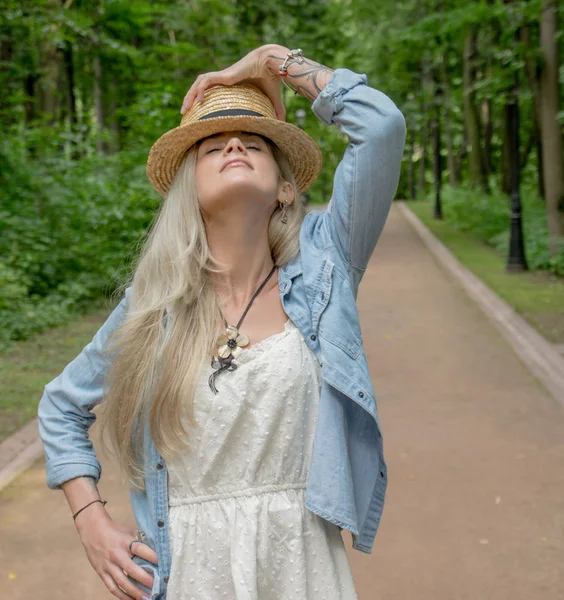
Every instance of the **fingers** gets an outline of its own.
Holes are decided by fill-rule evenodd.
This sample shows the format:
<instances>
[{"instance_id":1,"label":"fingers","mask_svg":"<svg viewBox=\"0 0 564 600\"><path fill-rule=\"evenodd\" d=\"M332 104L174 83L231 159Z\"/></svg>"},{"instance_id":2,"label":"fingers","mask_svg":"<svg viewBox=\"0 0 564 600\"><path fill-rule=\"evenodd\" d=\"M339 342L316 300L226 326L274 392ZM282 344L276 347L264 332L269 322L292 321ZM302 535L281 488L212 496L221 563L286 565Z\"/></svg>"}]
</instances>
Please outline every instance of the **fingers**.
<instances>
[{"instance_id":1,"label":"fingers","mask_svg":"<svg viewBox=\"0 0 564 600\"><path fill-rule=\"evenodd\" d=\"M204 93L207 89L216 85L231 85L235 82L234 73L231 67L218 72L211 72L204 74L198 76L188 91L184 98L180 112L183 114L196 102L202 102L204 98Z\"/></svg>"},{"instance_id":2,"label":"fingers","mask_svg":"<svg viewBox=\"0 0 564 600\"><path fill-rule=\"evenodd\" d=\"M278 119L284 121L286 117L286 111L283 100L281 82L276 78L265 81L262 82L261 88L269 98L275 110L276 116Z\"/></svg>"},{"instance_id":3,"label":"fingers","mask_svg":"<svg viewBox=\"0 0 564 600\"><path fill-rule=\"evenodd\" d=\"M117 597L123 599L145 600L147 597L143 589L134 583L137 581L149 589L153 589L154 577L131 559L128 551L122 548L112 548L109 552L109 559L106 563L106 567L102 576L104 582L112 594ZM146 546L140 542L132 544L132 549L137 555L136 546Z\"/></svg>"},{"instance_id":4,"label":"fingers","mask_svg":"<svg viewBox=\"0 0 564 600\"><path fill-rule=\"evenodd\" d=\"M277 77L272 78L267 78L259 75L257 68L246 63L252 63L247 56L233 65L221 71L203 74L198 76L188 91L184 98L180 111L183 115L192 107L194 103L203 101L204 93L207 89L216 85L232 85L247 81L256 85L266 93L275 107L277 117L281 120L285 120L285 110L282 97L280 83Z\"/></svg>"},{"instance_id":5,"label":"fingers","mask_svg":"<svg viewBox=\"0 0 564 600\"><path fill-rule=\"evenodd\" d=\"M282 101L280 101L280 103L273 104L276 112L276 116L279 120L284 121L286 120L286 109Z\"/></svg>"},{"instance_id":6,"label":"fingers","mask_svg":"<svg viewBox=\"0 0 564 600\"><path fill-rule=\"evenodd\" d=\"M133 579L137 581L145 586L150 589L152 588L154 581L154 577L143 568L137 564L131 559L127 559L120 567L124 571Z\"/></svg>"},{"instance_id":7,"label":"fingers","mask_svg":"<svg viewBox=\"0 0 564 600\"><path fill-rule=\"evenodd\" d=\"M133 544L132 549L136 555L144 559L153 564L158 565L158 559L157 554L155 550L149 546L141 542Z\"/></svg>"},{"instance_id":8,"label":"fingers","mask_svg":"<svg viewBox=\"0 0 564 600\"><path fill-rule=\"evenodd\" d=\"M119 566L112 564L109 568L109 577L118 588L118 593L123 594L123 597L127 599L142 600L143 596L147 597L146 593L139 587L129 580L126 574ZM130 572L128 576L132 576ZM115 590L111 592L115 594Z\"/></svg>"},{"instance_id":9,"label":"fingers","mask_svg":"<svg viewBox=\"0 0 564 600\"><path fill-rule=\"evenodd\" d=\"M180 111L182 115L191 107L195 100L202 102L203 98L203 92L206 90L205 85L209 84L210 74L206 74L204 75L199 75L194 82L190 88L184 98L182 106Z\"/></svg>"},{"instance_id":10,"label":"fingers","mask_svg":"<svg viewBox=\"0 0 564 600\"><path fill-rule=\"evenodd\" d=\"M121 600L131 600L132 596L129 595L119 588L117 584L114 580L111 575L107 574L103 574L102 579L104 583L113 596L117 597Z\"/></svg>"}]
</instances>

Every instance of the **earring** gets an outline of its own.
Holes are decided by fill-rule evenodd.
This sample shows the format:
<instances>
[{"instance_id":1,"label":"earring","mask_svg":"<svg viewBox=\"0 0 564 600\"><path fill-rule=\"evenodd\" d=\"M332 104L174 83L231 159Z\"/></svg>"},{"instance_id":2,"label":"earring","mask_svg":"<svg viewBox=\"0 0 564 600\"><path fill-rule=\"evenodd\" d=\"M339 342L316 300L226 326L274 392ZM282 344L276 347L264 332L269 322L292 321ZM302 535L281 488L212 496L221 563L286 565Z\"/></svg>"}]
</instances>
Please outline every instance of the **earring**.
<instances>
[{"instance_id":1,"label":"earring","mask_svg":"<svg viewBox=\"0 0 564 600\"><path fill-rule=\"evenodd\" d=\"M287 224L288 220L287 214L286 211L287 202L285 200L281 205L279 204L282 208L282 214L281 221L283 224Z\"/></svg>"}]
</instances>

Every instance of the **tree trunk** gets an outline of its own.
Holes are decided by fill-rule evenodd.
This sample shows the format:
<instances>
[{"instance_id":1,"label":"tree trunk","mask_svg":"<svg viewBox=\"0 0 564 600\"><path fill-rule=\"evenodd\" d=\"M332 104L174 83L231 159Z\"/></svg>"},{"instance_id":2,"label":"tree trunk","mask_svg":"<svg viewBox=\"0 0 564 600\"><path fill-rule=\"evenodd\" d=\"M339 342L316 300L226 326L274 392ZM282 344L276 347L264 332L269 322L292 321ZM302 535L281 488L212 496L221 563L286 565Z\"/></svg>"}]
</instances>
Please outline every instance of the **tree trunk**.
<instances>
[{"instance_id":1,"label":"tree trunk","mask_svg":"<svg viewBox=\"0 0 564 600\"><path fill-rule=\"evenodd\" d=\"M14 51L14 46L12 38L9 35L4 38L0 37L0 63L3 65L11 65L12 63ZM8 110L10 106L8 99L9 95L5 89L0 97L0 111L2 114L2 119L4 124L9 125L16 122L17 118L17 113L12 110ZM6 75L7 75L6 79L11 78L11 73L7 74L12 70L5 67L7 72Z\"/></svg>"},{"instance_id":2,"label":"tree trunk","mask_svg":"<svg viewBox=\"0 0 564 600\"><path fill-rule=\"evenodd\" d=\"M428 142L428 124L426 119L424 119L421 125L420 146L420 152L418 174L418 181L417 186L418 192L423 198L427 190L426 173L427 150Z\"/></svg>"},{"instance_id":3,"label":"tree trunk","mask_svg":"<svg viewBox=\"0 0 564 600\"><path fill-rule=\"evenodd\" d=\"M105 114L103 100L103 70L100 57L97 53L94 57L93 64L94 75L93 90L95 112L96 128L96 147L98 152L103 153L107 153L107 147L101 136L102 136L105 130Z\"/></svg>"},{"instance_id":4,"label":"tree trunk","mask_svg":"<svg viewBox=\"0 0 564 600\"><path fill-rule=\"evenodd\" d=\"M502 190L506 195L510 196L512 187L511 176L512 169L511 156L512 155L510 123L508 119L509 114L507 106L508 101L506 97L503 108L502 137L503 135L502 156L502 171L501 184Z\"/></svg>"},{"instance_id":5,"label":"tree trunk","mask_svg":"<svg viewBox=\"0 0 564 600\"><path fill-rule=\"evenodd\" d=\"M452 126L450 106L450 91L448 78L447 59L447 54L445 50L442 55L441 66L441 78L443 97L443 102L444 126L447 150L447 166L450 186L458 186L460 183L459 174L456 168L452 130Z\"/></svg>"},{"instance_id":6,"label":"tree trunk","mask_svg":"<svg viewBox=\"0 0 564 600\"><path fill-rule=\"evenodd\" d=\"M409 194L410 200L416 200L415 174L414 156L415 148L415 139L413 134L410 129L409 138L409 153L408 176L408 180Z\"/></svg>"},{"instance_id":7,"label":"tree trunk","mask_svg":"<svg viewBox=\"0 0 564 600\"><path fill-rule=\"evenodd\" d=\"M74 76L73 53L72 45L67 41L63 50L63 60L65 72L65 96L66 116L68 119L71 131L74 131L77 122L76 107L76 102L74 89L75 85Z\"/></svg>"},{"instance_id":8,"label":"tree trunk","mask_svg":"<svg viewBox=\"0 0 564 600\"><path fill-rule=\"evenodd\" d=\"M537 160L537 183L538 193L541 198L545 198L543 171L543 155L541 131L540 92L540 71L537 67L531 44L530 25L526 23L522 26L521 33L521 39L525 47L525 68L532 99L533 142L536 148Z\"/></svg>"},{"instance_id":9,"label":"tree trunk","mask_svg":"<svg viewBox=\"0 0 564 600\"><path fill-rule=\"evenodd\" d=\"M463 64L463 81L464 115L468 140L468 155L469 173L472 184L487 191L487 179L483 167L483 162L481 148L481 142L480 121L478 109L475 99L475 94L473 87L476 77L476 57L477 53L476 44L476 39L477 35L475 31L469 31L465 37L464 41Z\"/></svg>"},{"instance_id":10,"label":"tree trunk","mask_svg":"<svg viewBox=\"0 0 564 600\"><path fill-rule=\"evenodd\" d=\"M443 219L441 198L442 182L441 137L440 118L439 89L438 80L435 84L435 102L432 108L431 131L433 154L433 163L434 195L435 199L434 208L434 218L439 219Z\"/></svg>"},{"instance_id":11,"label":"tree trunk","mask_svg":"<svg viewBox=\"0 0 564 600\"><path fill-rule=\"evenodd\" d=\"M120 149L120 138L121 134L120 125L117 113L118 108L119 86L118 82L114 77L111 82L111 90L109 98L109 126L112 133L112 137L111 148L112 152L118 152Z\"/></svg>"},{"instance_id":12,"label":"tree trunk","mask_svg":"<svg viewBox=\"0 0 564 600\"><path fill-rule=\"evenodd\" d=\"M492 163L492 141L494 129L492 114L492 104L491 100L485 100L482 104L482 119L484 130L484 145L482 157L483 157L483 169L487 177L493 170Z\"/></svg>"},{"instance_id":13,"label":"tree trunk","mask_svg":"<svg viewBox=\"0 0 564 600\"><path fill-rule=\"evenodd\" d=\"M433 77L427 60L424 57L421 62L421 114L423 117L421 127L421 154L419 166L419 177L418 188L422 198L427 193L426 169L429 135L429 121L428 116L432 110L432 101L429 99L433 97L434 90L433 87Z\"/></svg>"},{"instance_id":14,"label":"tree trunk","mask_svg":"<svg viewBox=\"0 0 564 600\"><path fill-rule=\"evenodd\" d=\"M36 98L37 76L32 73L28 73L23 81L24 85L25 99L23 103L25 115L25 123L27 127L31 126L36 117Z\"/></svg>"},{"instance_id":15,"label":"tree trunk","mask_svg":"<svg viewBox=\"0 0 564 600\"><path fill-rule=\"evenodd\" d=\"M560 100L558 73L559 69L557 37L558 26L557 19L558 2L551 0L543 0L543 5L540 32L543 63L540 86L541 124L543 151L543 173L546 197L547 219L550 251L553 255L558 251L558 247L564 234L564 188L562 174L562 145L561 128L557 120Z\"/></svg>"},{"instance_id":16,"label":"tree trunk","mask_svg":"<svg viewBox=\"0 0 564 600\"><path fill-rule=\"evenodd\" d=\"M46 117L46 121L48 125L52 125L59 120L59 100L58 91L60 84L61 69L60 66L60 54L58 48L47 38L43 43L43 55L44 59L42 71L39 81L39 105L42 115Z\"/></svg>"}]
</instances>

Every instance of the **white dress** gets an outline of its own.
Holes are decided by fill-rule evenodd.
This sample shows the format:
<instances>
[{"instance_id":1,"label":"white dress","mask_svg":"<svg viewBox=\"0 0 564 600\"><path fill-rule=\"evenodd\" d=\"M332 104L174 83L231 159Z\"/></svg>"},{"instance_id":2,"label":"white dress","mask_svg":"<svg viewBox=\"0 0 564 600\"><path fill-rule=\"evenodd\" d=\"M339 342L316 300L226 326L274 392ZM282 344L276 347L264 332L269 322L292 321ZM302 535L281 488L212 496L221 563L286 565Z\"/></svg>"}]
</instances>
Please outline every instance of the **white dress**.
<instances>
[{"instance_id":1,"label":"white dress","mask_svg":"<svg viewBox=\"0 0 564 600\"><path fill-rule=\"evenodd\" d=\"M213 371L211 364L204 365L194 401L195 417L201 428L184 423L190 433L193 450L168 463L169 514L172 561L166 600L357 600L353 579L339 528L305 508L305 492L316 423L321 379L319 362L292 321L288 319L283 330L245 349L235 361L240 366L234 371L221 373L216 380L217 396L209 389L208 378Z\"/></svg>"}]
</instances>

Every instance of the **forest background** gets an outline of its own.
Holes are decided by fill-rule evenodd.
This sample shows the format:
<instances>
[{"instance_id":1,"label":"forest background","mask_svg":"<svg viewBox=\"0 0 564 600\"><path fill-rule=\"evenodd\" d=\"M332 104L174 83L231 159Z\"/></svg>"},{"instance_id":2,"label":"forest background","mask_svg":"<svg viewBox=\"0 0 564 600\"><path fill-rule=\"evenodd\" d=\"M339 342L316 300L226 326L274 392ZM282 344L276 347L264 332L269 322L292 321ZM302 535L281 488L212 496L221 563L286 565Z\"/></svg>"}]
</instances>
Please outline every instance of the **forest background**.
<instances>
[{"instance_id":1,"label":"forest background","mask_svg":"<svg viewBox=\"0 0 564 600\"><path fill-rule=\"evenodd\" d=\"M520 231L519 202L522 206L523 251L512 268L540 271L560 284L564 273L564 199L562 143L563 36L558 24L563 3L550 1L370 0L177 0L149 2L133 0L2 0L0 14L0 126L0 348L60 323L86 310L94 300L110 295L125 276L161 201L144 174L149 147L161 134L179 123L181 99L198 73L222 69L262 43L277 43L304 50L306 55L332 68L343 67L367 74L369 83L390 96L406 116L408 135L398 198L431 200L435 216L507 256L511 237ZM324 171L309 193L311 204L329 201L333 173L347 142L337 131L315 118L307 101L285 90L288 121L298 124L317 140L323 152Z\"/></svg>"}]
</instances>

